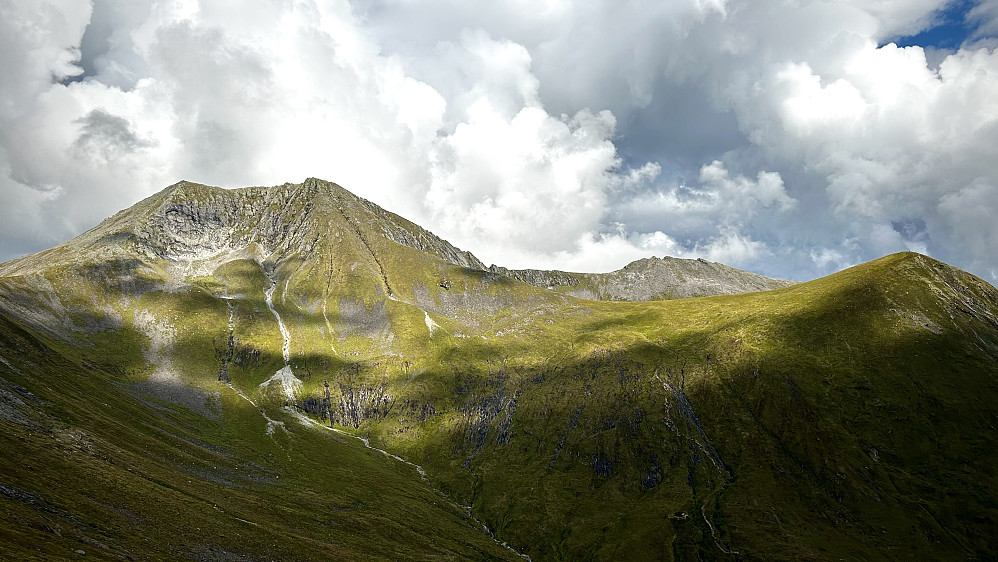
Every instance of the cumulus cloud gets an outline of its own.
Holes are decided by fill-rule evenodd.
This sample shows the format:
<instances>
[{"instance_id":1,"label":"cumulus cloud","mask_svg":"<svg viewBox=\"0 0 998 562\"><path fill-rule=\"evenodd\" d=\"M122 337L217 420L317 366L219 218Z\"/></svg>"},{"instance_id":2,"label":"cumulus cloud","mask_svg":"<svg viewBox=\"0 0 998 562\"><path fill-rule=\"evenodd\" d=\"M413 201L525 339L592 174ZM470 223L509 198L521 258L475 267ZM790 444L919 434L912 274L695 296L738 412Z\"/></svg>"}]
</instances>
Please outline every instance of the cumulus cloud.
<instances>
[{"instance_id":1,"label":"cumulus cloud","mask_svg":"<svg viewBox=\"0 0 998 562\"><path fill-rule=\"evenodd\" d=\"M979 3L970 10L966 17L972 24L976 24L976 29L971 39L979 40L982 39L994 38L998 33L998 1L992 0L984 0Z\"/></svg>"},{"instance_id":2,"label":"cumulus cloud","mask_svg":"<svg viewBox=\"0 0 998 562\"><path fill-rule=\"evenodd\" d=\"M249 11L232 2L43 1L7 2L0 15L0 178L2 259L45 248L180 178L229 187L281 183L316 176L330 179L424 225L488 261L516 267L608 270L647 255L699 256L802 280L902 248L923 251L994 279L998 172L998 53L994 52L995 1L976 2L964 16L972 31L959 50L896 46L892 41L936 25L948 4L942 0L784 3L776 0L682 0L675 2L508 2L474 6L455 0L350 2L337 0L266 3Z\"/></svg>"},{"instance_id":3,"label":"cumulus cloud","mask_svg":"<svg viewBox=\"0 0 998 562\"><path fill-rule=\"evenodd\" d=\"M8 124L30 142L8 143L11 171L5 188L13 194L17 187L53 192L50 202L73 207L57 227L63 237L83 229L111 211L182 177L223 186L276 183L312 175L333 179L373 200L409 216L497 262L525 265L573 246L584 235L600 228L610 190L641 179L623 168L612 139L617 125L612 113L582 108L570 115L550 115L541 103L529 53L523 46L480 30L464 31L455 42L437 45L438 56L447 62L447 82L438 89L410 76L397 59L383 55L363 32L347 3L273 5L269 13L243 14L233 19L231 10L189 2L154 6L144 11L111 3L99 4L103 39L83 42L96 51L82 54L93 74L74 82L49 81L34 107L24 106Z\"/></svg>"},{"instance_id":4,"label":"cumulus cloud","mask_svg":"<svg viewBox=\"0 0 998 562\"><path fill-rule=\"evenodd\" d=\"M732 177L722 162L716 160L700 168L698 182L692 185L678 184L670 188L660 187L654 191L639 194L616 206L616 218L620 223L629 225L633 228L647 230L663 224L673 230L698 239L715 235L720 227L731 229L740 224L750 223L760 213L783 213L793 208L797 202L787 194L782 179L778 173L759 172L755 180L739 175Z\"/></svg>"},{"instance_id":5,"label":"cumulus cloud","mask_svg":"<svg viewBox=\"0 0 998 562\"><path fill-rule=\"evenodd\" d=\"M888 236L892 224L913 224L913 218L924 228L917 248L966 262L981 251L990 227L971 221L953 220L955 215L941 213L945 203L983 178L995 179L994 156L998 130L998 100L988 93L998 86L998 54L988 50L961 50L943 59L937 70L929 69L921 47L899 48L892 44L879 47L869 42L852 46L838 71L818 75L805 63L784 63L775 67L756 84L753 92L739 92L733 96L754 145L792 166L796 165L812 176L811 183L824 189L828 209L855 235L864 240L851 255L859 258L911 246L898 231ZM979 240L978 250L968 252L967 240Z\"/></svg>"}]
</instances>

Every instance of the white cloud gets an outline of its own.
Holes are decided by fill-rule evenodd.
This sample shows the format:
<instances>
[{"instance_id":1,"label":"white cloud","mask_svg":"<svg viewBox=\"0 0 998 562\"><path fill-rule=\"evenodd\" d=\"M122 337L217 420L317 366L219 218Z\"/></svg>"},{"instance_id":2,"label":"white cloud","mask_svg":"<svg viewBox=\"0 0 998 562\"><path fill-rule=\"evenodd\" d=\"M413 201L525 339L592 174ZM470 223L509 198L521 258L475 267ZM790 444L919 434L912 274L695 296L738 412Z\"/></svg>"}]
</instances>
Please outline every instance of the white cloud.
<instances>
[{"instance_id":1,"label":"white cloud","mask_svg":"<svg viewBox=\"0 0 998 562\"><path fill-rule=\"evenodd\" d=\"M20 138L6 145L10 173L3 189L12 194L27 187L46 192L50 204L72 208L53 229L63 236L79 231L121 207L182 177L223 186L273 184L313 175L328 178L422 222L488 258L538 260L571 246L582 236L600 228L609 191L643 179L642 170L624 170L611 140L617 123L610 112L581 109L570 116L550 116L541 104L529 54L522 45L475 30L463 33L458 43L440 45L452 85L447 98L434 88L409 76L397 58L383 56L361 29L345 3L273 5L268 13L254 13L190 2L158 5L144 11L116 4L100 4L99 15L113 27L100 54L86 53L94 74L69 85L48 82L31 104L21 103L5 126ZM69 55L48 57L62 65L73 55L73 41L47 47ZM5 220L8 237L25 225Z\"/></svg>"},{"instance_id":2,"label":"white cloud","mask_svg":"<svg viewBox=\"0 0 998 562\"><path fill-rule=\"evenodd\" d=\"M91 7L90 3L71 0L44 0L38 1L11 0L0 9L0 73L4 78L0 83L0 118L6 119L15 115L38 94L49 87L53 78L57 80L80 74L82 70L73 63L78 59L80 41L90 17Z\"/></svg>"},{"instance_id":3,"label":"white cloud","mask_svg":"<svg viewBox=\"0 0 998 562\"><path fill-rule=\"evenodd\" d=\"M842 252L836 249L824 248L812 250L809 253L811 259L818 268L823 271L842 269L854 264L849 262L848 257Z\"/></svg>"},{"instance_id":4,"label":"white cloud","mask_svg":"<svg viewBox=\"0 0 998 562\"><path fill-rule=\"evenodd\" d=\"M697 254L704 253L710 260L726 263L751 263L767 252L764 244L732 229L725 228L718 236L707 240L705 244L698 244L693 253Z\"/></svg>"},{"instance_id":5,"label":"white cloud","mask_svg":"<svg viewBox=\"0 0 998 562\"><path fill-rule=\"evenodd\" d=\"M994 38L998 33L998 0L982 0L970 10L967 17L970 22L978 24L973 39L979 39L987 37Z\"/></svg>"},{"instance_id":6,"label":"white cloud","mask_svg":"<svg viewBox=\"0 0 998 562\"><path fill-rule=\"evenodd\" d=\"M897 0L787 3L775 0L683 0L676 2L511 2L474 5L456 0L386 1L352 5L344 0L265 3L251 10L232 2L98 0L94 3L15 0L0 8L0 194L0 234L8 257L67 238L126 205L181 178L226 186L276 184L316 175L339 183L430 228L487 260L511 266L611 269L649 253L704 257L799 279L900 249L915 248L980 272L998 269L991 251L998 236L986 218L998 214L998 96L998 54L992 48L996 3L983 1L967 16L980 27L963 49L950 53L903 48L884 42L931 26L945 4L942 0ZM61 84L84 70L82 81Z\"/></svg>"},{"instance_id":7,"label":"white cloud","mask_svg":"<svg viewBox=\"0 0 998 562\"><path fill-rule=\"evenodd\" d=\"M994 212L998 207L998 187L993 179L979 178L955 191L947 194L940 199L938 207L939 212L949 222L962 226L953 233L954 243L966 245L971 255L978 256L979 264L990 263L990 257L998 246L998 221Z\"/></svg>"},{"instance_id":8,"label":"white cloud","mask_svg":"<svg viewBox=\"0 0 998 562\"><path fill-rule=\"evenodd\" d=\"M761 171L754 180L741 175L732 175L722 162L716 160L700 168L698 183L694 185L678 184L641 195L615 207L616 219L634 229L652 230L663 224L672 236L684 241L663 249L677 255L695 257L702 256L727 263L750 264L768 252L764 242L752 239L749 226L759 219L777 221L795 208L798 202L789 196L779 173Z\"/></svg>"}]
</instances>

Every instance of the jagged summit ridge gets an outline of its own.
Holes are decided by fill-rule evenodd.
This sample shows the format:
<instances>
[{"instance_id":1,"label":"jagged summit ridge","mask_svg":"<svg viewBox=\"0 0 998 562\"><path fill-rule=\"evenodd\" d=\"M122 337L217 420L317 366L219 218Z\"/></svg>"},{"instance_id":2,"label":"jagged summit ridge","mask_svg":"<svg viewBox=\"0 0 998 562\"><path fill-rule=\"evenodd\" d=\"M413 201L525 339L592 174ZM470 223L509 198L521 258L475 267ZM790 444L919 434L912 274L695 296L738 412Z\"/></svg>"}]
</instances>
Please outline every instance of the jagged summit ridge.
<instances>
[{"instance_id":1,"label":"jagged summit ridge","mask_svg":"<svg viewBox=\"0 0 998 562\"><path fill-rule=\"evenodd\" d=\"M378 234L397 243L432 254L448 262L476 269L484 269L484 265L469 252L464 252L422 228L333 183L310 177L300 184L289 183L269 188L248 188L229 190L182 182L168 188L168 194L145 238L151 246L163 250L163 257L195 255L258 243L269 249L283 253L312 253L325 233L321 227L330 225L323 218L342 219L362 237ZM330 215L312 218L318 206L319 215Z\"/></svg>"}]
</instances>

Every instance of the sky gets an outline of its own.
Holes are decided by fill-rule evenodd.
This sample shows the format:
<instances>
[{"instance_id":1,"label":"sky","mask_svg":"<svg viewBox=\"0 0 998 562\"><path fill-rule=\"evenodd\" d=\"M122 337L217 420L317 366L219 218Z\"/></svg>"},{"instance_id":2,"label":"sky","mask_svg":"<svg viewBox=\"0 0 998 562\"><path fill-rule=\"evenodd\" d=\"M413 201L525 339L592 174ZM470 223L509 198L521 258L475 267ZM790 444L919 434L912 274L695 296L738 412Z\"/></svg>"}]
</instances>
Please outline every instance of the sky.
<instances>
[{"instance_id":1,"label":"sky","mask_svg":"<svg viewBox=\"0 0 998 562\"><path fill-rule=\"evenodd\" d=\"M223 0L1 0L0 5L0 261L48 248L181 179L224 187L282 184L317 177L336 183L435 232L490 265L604 272L648 256L701 257L781 278L808 280L896 251L917 250L998 283L998 0L623 0L473 2L466 0L262 0L252 4Z\"/></svg>"}]
</instances>

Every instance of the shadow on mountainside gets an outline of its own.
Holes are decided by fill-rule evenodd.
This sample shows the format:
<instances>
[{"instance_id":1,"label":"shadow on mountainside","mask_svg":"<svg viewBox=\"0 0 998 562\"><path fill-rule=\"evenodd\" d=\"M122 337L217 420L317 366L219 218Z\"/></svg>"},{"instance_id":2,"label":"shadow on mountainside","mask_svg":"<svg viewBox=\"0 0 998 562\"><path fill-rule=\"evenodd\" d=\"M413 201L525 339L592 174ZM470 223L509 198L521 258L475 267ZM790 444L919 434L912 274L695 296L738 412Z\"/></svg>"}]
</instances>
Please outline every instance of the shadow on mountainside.
<instances>
[{"instance_id":1,"label":"shadow on mountainside","mask_svg":"<svg viewBox=\"0 0 998 562\"><path fill-rule=\"evenodd\" d=\"M990 531L998 517L998 482L994 473L998 396L998 332L985 314L961 312L961 301L931 298L932 275L909 277L905 284L853 282L848 275L834 284L733 298L700 299L684 304L700 316L723 317L700 330L686 330L613 349L617 335L606 337L606 347L579 361L552 360L541 367L518 364L526 346L477 343L491 367L467 360L436 376L453 378L451 391L461 404L425 440L423 463L469 500L501 537L541 558L562 556L612 558L624 551L648 557L702 555L805 558L890 556L993 556L998 547ZM615 328L653 323L654 307L630 307L627 319L596 319L577 328L591 342ZM739 312L729 308L736 299L747 302ZM659 309L658 318L668 317L674 306ZM393 444L389 430L384 430L384 443Z\"/></svg>"},{"instance_id":2,"label":"shadow on mountainside","mask_svg":"<svg viewBox=\"0 0 998 562\"><path fill-rule=\"evenodd\" d=\"M327 425L330 420L427 469L430 483L473 511L498 537L537 559L862 558L995 557L998 547L992 531L998 519L998 416L998 297L989 285L920 256L899 254L817 281L771 292L654 303L597 303L569 300L500 315L471 337L435 335L424 310L394 301L355 297L355 308L332 318L336 334L310 298L284 303L285 288L272 297L291 334L290 366L302 385L293 397L260 388L285 366L277 323L263 297L264 273L249 266L231 271L230 287L249 287L235 304L215 295L211 286L148 296L145 302L175 326L169 351L182 383L219 395L219 416L213 420L149 395L137 396L132 385L149 374L153 337L127 326L113 332L85 334L89 348L41 338L0 316L0 344L5 362L1 422L16 429L3 437L18 455L3 461L9 520L23 544L63 529L127 552L189 553L176 539L193 510L201 550L269 556L395 556L409 540L429 556L492 557L494 543L445 502L402 465L378 457L330 432L305 432L283 408L288 404ZM380 340L367 318L381 315L394 339ZM169 550L134 550L143 532ZM114 478L124 479L115 496L95 487ZM113 538L124 524L119 509L141 529ZM166 493L161 509L142 503ZM32 410L28 394L50 405ZM302 547L288 546L287 536L302 537ZM218 382L224 365L230 385ZM40 469L46 480L30 483Z\"/></svg>"}]
</instances>

